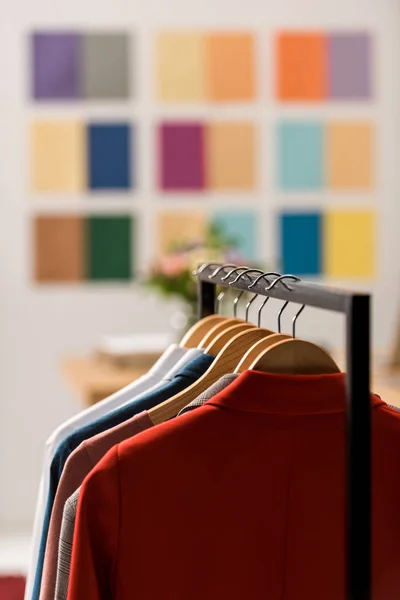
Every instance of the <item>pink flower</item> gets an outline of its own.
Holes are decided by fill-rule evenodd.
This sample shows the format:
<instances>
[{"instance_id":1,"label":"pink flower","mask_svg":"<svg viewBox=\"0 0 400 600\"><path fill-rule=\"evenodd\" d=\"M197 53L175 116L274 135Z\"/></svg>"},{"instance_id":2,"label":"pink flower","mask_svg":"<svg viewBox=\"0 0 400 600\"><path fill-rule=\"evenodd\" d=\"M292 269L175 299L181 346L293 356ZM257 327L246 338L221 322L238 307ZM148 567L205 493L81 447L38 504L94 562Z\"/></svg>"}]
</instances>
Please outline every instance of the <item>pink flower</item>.
<instances>
[{"instance_id":1,"label":"pink flower","mask_svg":"<svg viewBox=\"0 0 400 600\"><path fill-rule=\"evenodd\" d=\"M161 258L159 263L161 273L168 277L176 277L182 274L188 267L188 263L187 258L184 254L176 253L177 254L168 255Z\"/></svg>"}]
</instances>

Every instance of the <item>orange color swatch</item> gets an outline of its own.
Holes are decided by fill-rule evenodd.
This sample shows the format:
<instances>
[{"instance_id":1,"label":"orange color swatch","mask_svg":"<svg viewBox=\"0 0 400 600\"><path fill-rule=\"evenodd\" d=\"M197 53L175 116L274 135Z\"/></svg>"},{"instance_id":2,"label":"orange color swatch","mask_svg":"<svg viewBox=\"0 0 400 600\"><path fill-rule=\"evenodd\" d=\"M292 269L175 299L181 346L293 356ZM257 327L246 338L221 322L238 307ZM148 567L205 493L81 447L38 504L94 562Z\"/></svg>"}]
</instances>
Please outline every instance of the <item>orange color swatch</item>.
<instances>
[{"instance_id":1,"label":"orange color swatch","mask_svg":"<svg viewBox=\"0 0 400 600\"><path fill-rule=\"evenodd\" d=\"M367 190L373 188L374 184L374 128L369 122L333 122L328 125L326 132L327 160L326 168L328 185L332 189L338 190L351 189Z\"/></svg>"},{"instance_id":2,"label":"orange color swatch","mask_svg":"<svg viewBox=\"0 0 400 600\"><path fill-rule=\"evenodd\" d=\"M289 101L316 101L325 99L327 95L327 40L325 34L315 33L299 33L288 32L280 34L277 38L277 96L280 100Z\"/></svg>"},{"instance_id":3,"label":"orange color swatch","mask_svg":"<svg viewBox=\"0 0 400 600\"><path fill-rule=\"evenodd\" d=\"M207 181L210 188L216 190L250 190L254 188L255 182L255 171L256 155L255 140L256 136L255 129L252 123L244 122L218 122L210 124L206 131Z\"/></svg>"},{"instance_id":4,"label":"orange color swatch","mask_svg":"<svg viewBox=\"0 0 400 600\"><path fill-rule=\"evenodd\" d=\"M208 95L211 101L246 101L253 100L255 96L255 55L254 38L251 34L243 33L226 33L224 34L212 34L208 36L207 47L209 86Z\"/></svg>"}]
</instances>

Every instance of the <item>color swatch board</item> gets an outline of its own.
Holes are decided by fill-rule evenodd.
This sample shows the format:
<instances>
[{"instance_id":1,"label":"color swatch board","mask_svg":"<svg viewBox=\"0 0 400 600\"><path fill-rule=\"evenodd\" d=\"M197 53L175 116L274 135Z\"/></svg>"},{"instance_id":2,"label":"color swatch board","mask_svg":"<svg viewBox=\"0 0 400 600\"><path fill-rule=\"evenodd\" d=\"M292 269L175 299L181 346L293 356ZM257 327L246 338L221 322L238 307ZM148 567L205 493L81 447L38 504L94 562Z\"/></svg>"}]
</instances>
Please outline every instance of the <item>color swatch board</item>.
<instances>
[{"instance_id":1,"label":"color swatch board","mask_svg":"<svg viewBox=\"0 0 400 600\"><path fill-rule=\"evenodd\" d=\"M126 281L132 279L134 273L132 264L135 251L135 222L131 216L93 216L89 217L69 216L46 216L37 216L34 222L35 248L35 280L41 283L52 283L92 281Z\"/></svg>"},{"instance_id":2,"label":"color swatch board","mask_svg":"<svg viewBox=\"0 0 400 600\"><path fill-rule=\"evenodd\" d=\"M47 120L33 123L31 129L31 187L36 192L62 192L74 194L88 190L92 192L108 190L131 190L135 185L135 129L133 125L123 122L104 123L106 122L84 124L83 122Z\"/></svg>"},{"instance_id":3,"label":"color swatch board","mask_svg":"<svg viewBox=\"0 0 400 600\"><path fill-rule=\"evenodd\" d=\"M174 245L204 238L205 226L215 222L233 240L232 255L244 261L259 261L302 276L341 278L373 277L376 272L376 225L379 207L371 206L371 195L377 191L376 155L379 126L370 107L376 96L374 73L374 35L364 31L268 31L257 26L252 30L168 30L151 32L151 57L138 44L143 37L132 31L42 30L30 35L30 185L33 199L46 200L34 219L35 278L37 282L125 281L131 279L139 263L157 257ZM140 78L139 57L151 70L151 89ZM81 203L77 215L61 208L71 200ZM241 105L240 116L231 116L223 107ZM126 203L123 215L112 210L115 201ZM354 116L354 102L364 105L362 117ZM333 105L321 118L317 105ZM264 231L272 232L273 248L265 240ZM52 109L52 105L63 106L62 117ZM144 187L144 164L151 180ZM333 109L341 102L340 120ZM265 53L267 45L272 64ZM141 231L140 244L135 231ZM114 246L111 238L119 234ZM149 100L139 103L144 94Z\"/></svg>"},{"instance_id":4,"label":"color swatch board","mask_svg":"<svg viewBox=\"0 0 400 600\"><path fill-rule=\"evenodd\" d=\"M356 277L374 277L376 268L375 263L375 215L371 211L351 210L332 210L323 212L287 212L279 215L279 233L280 255L282 259L282 271L286 273L293 273L309 276L327 276L333 278Z\"/></svg>"},{"instance_id":5,"label":"color swatch board","mask_svg":"<svg viewBox=\"0 0 400 600\"><path fill-rule=\"evenodd\" d=\"M133 94L132 63L131 47L134 43L133 35L126 32L110 32L88 33L77 31L44 31L34 33L31 37L31 96L36 101L57 101L66 100L70 101L89 100L126 100Z\"/></svg>"}]
</instances>

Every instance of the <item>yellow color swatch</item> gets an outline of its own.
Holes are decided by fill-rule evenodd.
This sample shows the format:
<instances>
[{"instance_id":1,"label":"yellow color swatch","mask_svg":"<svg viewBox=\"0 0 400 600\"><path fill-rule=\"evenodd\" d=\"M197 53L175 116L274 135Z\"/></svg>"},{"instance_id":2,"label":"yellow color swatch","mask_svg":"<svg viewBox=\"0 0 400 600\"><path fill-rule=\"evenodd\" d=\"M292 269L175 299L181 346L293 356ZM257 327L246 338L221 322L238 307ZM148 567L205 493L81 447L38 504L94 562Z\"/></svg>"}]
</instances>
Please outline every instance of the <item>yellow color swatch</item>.
<instances>
[{"instance_id":1,"label":"yellow color swatch","mask_svg":"<svg viewBox=\"0 0 400 600\"><path fill-rule=\"evenodd\" d=\"M86 160L86 140L84 127L81 123L73 122L44 121L33 124L31 130L31 163L32 169L31 173L33 190L39 192L77 192L85 188Z\"/></svg>"},{"instance_id":2,"label":"yellow color swatch","mask_svg":"<svg viewBox=\"0 0 400 600\"><path fill-rule=\"evenodd\" d=\"M170 33L159 33L157 41L157 95L160 100L169 101L200 101L205 99L205 40L202 34L168 32Z\"/></svg>"},{"instance_id":3,"label":"yellow color swatch","mask_svg":"<svg viewBox=\"0 0 400 600\"><path fill-rule=\"evenodd\" d=\"M210 124L206 131L206 153L207 160L206 169L207 187L218 190L249 190L254 188L255 182L255 127L250 123L228 122Z\"/></svg>"},{"instance_id":4,"label":"yellow color swatch","mask_svg":"<svg viewBox=\"0 0 400 600\"><path fill-rule=\"evenodd\" d=\"M327 184L333 189L368 189L374 186L374 179L373 166L374 162L373 149L373 128L369 123L359 122L335 122L328 125L326 134L327 152Z\"/></svg>"},{"instance_id":5,"label":"yellow color swatch","mask_svg":"<svg viewBox=\"0 0 400 600\"><path fill-rule=\"evenodd\" d=\"M375 215L370 211L356 211L331 211L326 214L324 224L324 246L325 273L329 276L338 278L347 277L370 277L374 275L375 267Z\"/></svg>"},{"instance_id":6,"label":"yellow color swatch","mask_svg":"<svg viewBox=\"0 0 400 600\"><path fill-rule=\"evenodd\" d=\"M246 101L253 100L255 96L255 52L254 35L246 33L226 33L220 34L216 33L208 36L207 43L208 94L211 100L218 101Z\"/></svg>"},{"instance_id":7,"label":"yellow color swatch","mask_svg":"<svg viewBox=\"0 0 400 600\"><path fill-rule=\"evenodd\" d=\"M207 224L207 219L205 214L198 211L182 211L177 210L161 212L158 216L157 227L157 243L158 255L161 256L175 247L181 247L184 245L195 243L204 240Z\"/></svg>"}]
</instances>

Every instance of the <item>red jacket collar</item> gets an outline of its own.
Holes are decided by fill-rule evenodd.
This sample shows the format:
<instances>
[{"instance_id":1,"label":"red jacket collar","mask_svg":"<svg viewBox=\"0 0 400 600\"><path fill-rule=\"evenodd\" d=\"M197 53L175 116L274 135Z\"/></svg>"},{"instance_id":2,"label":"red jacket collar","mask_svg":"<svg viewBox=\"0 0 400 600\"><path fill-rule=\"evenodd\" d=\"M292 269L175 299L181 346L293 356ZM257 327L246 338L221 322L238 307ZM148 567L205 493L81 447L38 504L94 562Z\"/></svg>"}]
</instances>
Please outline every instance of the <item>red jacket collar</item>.
<instances>
[{"instance_id":1,"label":"red jacket collar","mask_svg":"<svg viewBox=\"0 0 400 600\"><path fill-rule=\"evenodd\" d=\"M272 374L255 371L246 371L225 389L210 400L206 404L224 407L237 410L272 414L291 415L305 415L344 412L346 404L346 373L341 373L326 375L294 375ZM386 404L376 396L371 395L371 406Z\"/></svg>"}]
</instances>

